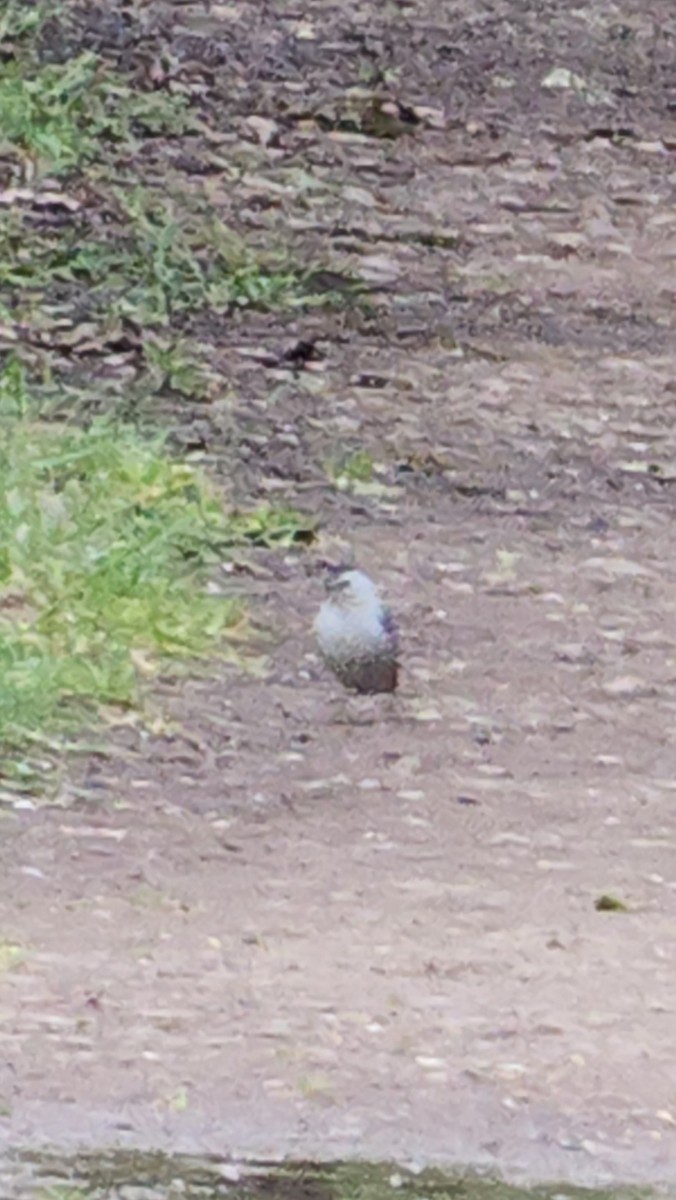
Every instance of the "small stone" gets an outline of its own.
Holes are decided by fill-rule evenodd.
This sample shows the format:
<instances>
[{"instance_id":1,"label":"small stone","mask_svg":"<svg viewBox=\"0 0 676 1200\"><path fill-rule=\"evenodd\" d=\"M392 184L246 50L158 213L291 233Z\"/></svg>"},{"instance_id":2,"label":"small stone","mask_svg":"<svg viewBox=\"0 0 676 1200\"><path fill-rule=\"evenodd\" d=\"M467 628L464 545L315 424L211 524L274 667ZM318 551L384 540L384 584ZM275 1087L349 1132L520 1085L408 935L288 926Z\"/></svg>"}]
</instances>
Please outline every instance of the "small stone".
<instances>
[{"instance_id":1,"label":"small stone","mask_svg":"<svg viewBox=\"0 0 676 1200\"><path fill-rule=\"evenodd\" d=\"M435 722L443 719L442 714L438 709L431 707L427 708L424 708L413 714L415 719L422 722Z\"/></svg>"},{"instance_id":2,"label":"small stone","mask_svg":"<svg viewBox=\"0 0 676 1200\"><path fill-rule=\"evenodd\" d=\"M646 680L628 674L608 681L602 685L602 692L611 699L623 699L647 695L652 692L652 688L646 686Z\"/></svg>"}]
</instances>

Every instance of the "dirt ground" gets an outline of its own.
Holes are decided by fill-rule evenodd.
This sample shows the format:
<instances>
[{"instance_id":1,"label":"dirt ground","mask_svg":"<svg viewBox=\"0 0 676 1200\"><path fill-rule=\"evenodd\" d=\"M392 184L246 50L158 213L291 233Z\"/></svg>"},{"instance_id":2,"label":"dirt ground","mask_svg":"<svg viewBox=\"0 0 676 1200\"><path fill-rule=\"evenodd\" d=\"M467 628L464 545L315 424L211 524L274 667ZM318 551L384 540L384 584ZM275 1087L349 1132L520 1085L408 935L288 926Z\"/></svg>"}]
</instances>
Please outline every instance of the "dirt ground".
<instances>
[{"instance_id":1,"label":"dirt ground","mask_svg":"<svg viewBox=\"0 0 676 1200\"><path fill-rule=\"evenodd\" d=\"M365 280L370 303L288 317L245 316L204 332L231 384L227 401L176 420L176 441L203 445L229 500L283 499L319 516L322 536L304 552L250 554L231 575L270 640L262 678L224 669L214 678L165 685L157 706L176 723L164 737L121 733L109 756L95 756L60 807L3 809L1 937L23 948L24 962L0 976L2 1137L5 1145L140 1145L258 1157L351 1155L486 1166L519 1178L588 1182L673 1180L676 1174L676 353L674 347L676 90L673 73L676 19L671 0L603 0L574 7L548 0L422 0L381 5L256 3L138 7L134 19L170 44L175 72L199 77L229 154L247 157L236 183L209 176L215 202L260 240L285 234ZM381 584L402 625L405 673L398 698L344 701L315 658L310 625L322 595L318 558L348 548ZM326 477L326 460L358 450L373 456L375 478L343 492ZM305 339L315 346L306 364L281 357ZM621 901L627 911L598 911L602 895Z\"/></svg>"}]
</instances>

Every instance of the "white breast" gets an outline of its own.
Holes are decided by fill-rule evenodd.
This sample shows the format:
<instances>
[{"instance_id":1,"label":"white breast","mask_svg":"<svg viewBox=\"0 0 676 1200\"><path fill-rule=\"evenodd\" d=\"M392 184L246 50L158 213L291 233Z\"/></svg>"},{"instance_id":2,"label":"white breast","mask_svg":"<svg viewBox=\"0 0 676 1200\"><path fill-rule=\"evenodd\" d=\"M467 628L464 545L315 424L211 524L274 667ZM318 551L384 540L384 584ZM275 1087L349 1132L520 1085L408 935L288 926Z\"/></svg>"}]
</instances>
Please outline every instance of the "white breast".
<instances>
[{"instance_id":1,"label":"white breast","mask_svg":"<svg viewBox=\"0 0 676 1200\"><path fill-rule=\"evenodd\" d=\"M328 600L322 605L315 623L315 630L321 654L329 660L349 662L356 659L375 658L387 652L389 645L388 635L383 623L382 607L379 603L355 606L345 609Z\"/></svg>"}]
</instances>

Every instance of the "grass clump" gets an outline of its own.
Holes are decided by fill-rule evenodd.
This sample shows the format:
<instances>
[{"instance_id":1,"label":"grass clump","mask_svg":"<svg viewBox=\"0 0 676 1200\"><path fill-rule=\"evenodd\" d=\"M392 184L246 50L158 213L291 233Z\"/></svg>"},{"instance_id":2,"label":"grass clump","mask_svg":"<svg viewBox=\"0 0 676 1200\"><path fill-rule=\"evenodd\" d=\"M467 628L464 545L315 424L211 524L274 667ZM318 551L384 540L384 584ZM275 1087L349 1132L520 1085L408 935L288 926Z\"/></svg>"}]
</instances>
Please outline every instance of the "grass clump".
<instances>
[{"instance_id":1,"label":"grass clump","mask_svg":"<svg viewBox=\"0 0 676 1200\"><path fill-rule=\"evenodd\" d=\"M340 488L349 489L354 483L369 483L373 478L375 469L372 456L366 450L357 450L339 458L328 461L325 465L326 472L330 479Z\"/></svg>"},{"instance_id":2,"label":"grass clump","mask_svg":"<svg viewBox=\"0 0 676 1200\"><path fill-rule=\"evenodd\" d=\"M109 295L109 306L116 312L148 326L166 326L178 313L209 311L222 314L239 308L282 309L296 305L304 294L303 274L268 255L266 260L249 249L246 244L215 216L183 198L164 198L138 186L131 191L115 193L121 219L118 240L84 245L67 268L72 276Z\"/></svg>"},{"instance_id":3,"label":"grass clump","mask_svg":"<svg viewBox=\"0 0 676 1200\"><path fill-rule=\"evenodd\" d=\"M288 548L295 545L312 543L316 535L316 521L311 518L303 518L293 509L277 509L264 505L254 511L247 513L233 513L229 520L228 533L231 545L252 546L271 548Z\"/></svg>"},{"instance_id":4,"label":"grass clump","mask_svg":"<svg viewBox=\"0 0 676 1200\"><path fill-rule=\"evenodd\" d=\"M83 431L16 419L0 428L0 742L13 742L27 734L71 728L92 716L100 704L134 705L139 699L139 673L150 674L167 658L216 653L243 619L241 603L207 591L205 568L233 538L226 515L195 468L169 459L159 440L143 441L130 427L116 427L102 420Z\"/></svg>"},{"instance_id":5,"label":"grass clump","mask_svg":"<svg viewBox=\"0 0 676 1200\"><path fill-rule=\"evenodd\" d=\"M138 135L152 136L185 132L190 125L184 97L167 97L133 91L122 78L112 71L93 53L85 52L62 64L36 64L23 57L4 63L0 72L0 145L4 154L32 162L39 172L57 176L82 164L95 161L120 143L132 144Z\"/></svg>"},{"instance_id":6,"label":"grass clump","mask_svg":"<svg viewBox=\"0 0 676 1200\"><path fill-rule=\"evenodd\" d=\"M128 190L113 187L108 194L106 224L94 220L88 209L63 215L54 229L27 206L0 211L0 319L11 325L15 320L33 329L45 350L57 349L70 321L75 329L86 321L95 346L98 340L102 356L110 329L127 320L145 331L165 329L196 314L213 317L215 328L224 315L241 309L288 310L313 302L303 272L276 251L256 252L207 209L206 202L179 196L161 196L139 184ZM143 349L149 373L185 395L200 397L205 380L214 374L199 368L175 347L171 354L148 338Z\"/></svg>"}]
</instances>

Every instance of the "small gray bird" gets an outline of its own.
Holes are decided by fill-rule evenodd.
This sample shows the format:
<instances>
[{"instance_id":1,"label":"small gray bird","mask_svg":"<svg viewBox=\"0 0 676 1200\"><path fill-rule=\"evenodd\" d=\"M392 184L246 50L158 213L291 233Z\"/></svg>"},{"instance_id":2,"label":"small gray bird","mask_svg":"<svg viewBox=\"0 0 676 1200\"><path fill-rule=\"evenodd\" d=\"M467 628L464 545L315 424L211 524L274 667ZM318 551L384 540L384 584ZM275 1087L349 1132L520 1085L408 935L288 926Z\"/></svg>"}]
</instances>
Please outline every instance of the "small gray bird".
<instances>
[{"instance_id":1,"label":"small gray bird","mask_svg":"<svg viewBox=\"0 0 676 1200\"><path fill-rule=\"evenodd\" d=\"M346 687L361 693L393 692L397 686L399 645L396 625L388 608L383 604L373 581L363 571L333 569L326 580L327 599L321 607L314 626L321 655L324 661Z\"/></svg>"}]
</instances>

